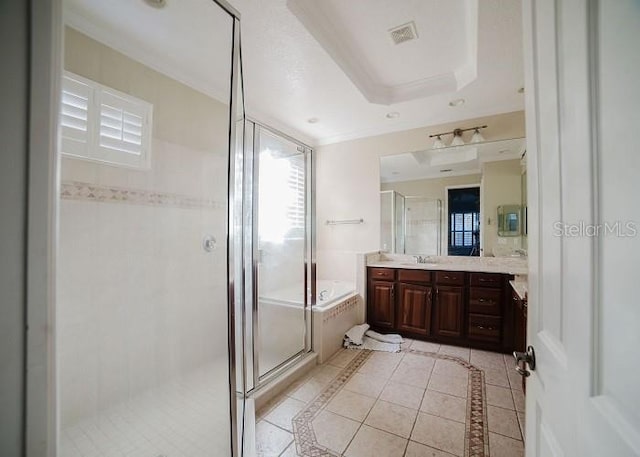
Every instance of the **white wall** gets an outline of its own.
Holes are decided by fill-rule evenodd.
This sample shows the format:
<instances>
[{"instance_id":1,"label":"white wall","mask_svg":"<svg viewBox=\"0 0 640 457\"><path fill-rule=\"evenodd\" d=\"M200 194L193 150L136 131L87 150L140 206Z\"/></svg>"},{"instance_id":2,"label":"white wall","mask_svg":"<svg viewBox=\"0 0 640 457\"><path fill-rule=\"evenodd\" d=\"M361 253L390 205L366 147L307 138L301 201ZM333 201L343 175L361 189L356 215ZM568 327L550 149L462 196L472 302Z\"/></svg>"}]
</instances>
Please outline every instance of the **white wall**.
<instances>
[{"instance_id":1,"label":"white wall","mask_svg":"<svg viewBox=\"0 0 640 457\"><path fill-rule=\"evenodd\" d=\"M3 0L0 4L0 60L3 64L0 78L0 96L3 101L0 111L0 135L3 147L0 157L0 206L2 213L0 225L0 427L0 456L21 456L23 444L24 357L25 281L25 265L27 189L28 123L29 45L29 11L28 2L17 0Z\"/></svg>"},{"instance_id":2,"label":"white wall","mask_svg":"<svg viewBox=\"0 0 640 457\"><path fill-rule=\"evenodd\" d=\"M227 357L226 243L227 217L228 107L154 71L69 28L66 33L65 66L67 70L151 102L154 106L154 124L150 170L134 170L66 157L62 158L57 303L61 422L62 427L115 403ZM212 254L202 250L202 238L209 233L217 237L218 247ZM228 374L220 369L220 377Z\"/></svg>"},{"instance_id":3,"label":"white wall","mask_svg":"<svg viewBox=\"0 0 640 457\"><path fill-rule=\"evenodd\" d=\"M505 139L525 136L524 125L524 112L515 112L500 115L399 132L323 146L317 148L317 182L316 187L317 217L318 277L322 279L343 279L355 282L355 253L379 250L380 225L379 192L380 188L379 161L380 156L424 149L430 145L428 134L483 124L490 126L482 132L487 140ZM325 225L327 219L348 219L363 218L365 224L329 226Z\"/></svg>"}]
</instances>

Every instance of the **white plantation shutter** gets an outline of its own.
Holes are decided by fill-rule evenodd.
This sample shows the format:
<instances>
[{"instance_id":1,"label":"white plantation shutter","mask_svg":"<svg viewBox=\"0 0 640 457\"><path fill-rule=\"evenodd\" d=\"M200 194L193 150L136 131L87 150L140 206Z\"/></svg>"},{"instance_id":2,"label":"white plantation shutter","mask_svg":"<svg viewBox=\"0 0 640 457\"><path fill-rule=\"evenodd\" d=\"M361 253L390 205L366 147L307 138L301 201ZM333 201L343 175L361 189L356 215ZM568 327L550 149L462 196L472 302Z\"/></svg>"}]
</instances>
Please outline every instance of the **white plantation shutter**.
<instances>
[{"instance_id":1,"label":"white plantation shutter","mask_svg":"<svg viewBox=\"0 0 640 457\"><path fill-rule=\"evenodd\" d=\"M290 227L293 229L304 229L305 225L305 184L304 161L304 154L300 154L300 155L290 159L289 158L291 167L288 179L288 185L295 195L295 199L288 209L288 216Z\"/></svg>"},{"instance_id":2,"label":"white plantation shutter","mask_svg":"<svg viewBox=\"0 0 640 457\"><path fill-rule=\"evenodd\" d=\"M61 144L62 152L71 155L86 157L88 156L89 130L89 108L93 103L93 90L89 85L66 75L63 80L62 91L60 125L61 123Z\"/></svg>"},{"instance_id":3,"label":"white plantation shutter","mask_svg":"<svg viewBox=\"0 0 640 457\"><path fill-rule=\"evenodd\" d=\"M150 104L127 95L105 88L99 94L98 144L99 148L99 154L107 160L125 164L135 165L145 161L149 147Z\"/></svg>"},{"instance_id":4,"label":"white plantation shutter","mask_svg":"<svg viewBox=\"0 0 640 457\"><path fill-rule=\"evenodd\" d=\"M63 87L61 121L63 153L118 165L138 167L148 167L150 158L151 129L153 105L147 102L67 72L63 81Z\"/></svg>"}]
</instances>

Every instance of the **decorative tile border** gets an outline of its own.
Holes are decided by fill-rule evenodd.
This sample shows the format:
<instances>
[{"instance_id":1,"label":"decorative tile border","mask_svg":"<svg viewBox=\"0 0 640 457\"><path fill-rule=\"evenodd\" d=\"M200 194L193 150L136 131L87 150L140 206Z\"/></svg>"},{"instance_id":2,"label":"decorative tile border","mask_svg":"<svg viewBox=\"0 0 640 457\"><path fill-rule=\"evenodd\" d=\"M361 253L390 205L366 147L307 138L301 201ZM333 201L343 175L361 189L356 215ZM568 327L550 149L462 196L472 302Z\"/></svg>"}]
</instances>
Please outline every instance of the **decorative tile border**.
<instances>
[{"instance_id":1,"label":"decorative tile border","mask_svg":"<svg viewBox=\"0 0 640 457\"><path fill-rule=\"evenodd\" d=\"M136 204L138 205L191 208L226 209L226 202L219 201L178 194L160 192L147 190L98 185L83 182L73 181L64 181L61 185L60 195L61 199L114 203Z\"/></svg>"},{"instance_id":2,"label":"decorative tile border","mask_svg":"<svg viewBox=\"0 0 640 457\"><path fill-rule=\"evenodd\" d=\"M465 423L465 457L489 457L489 450L488 427L486 416L487 409L486 400L484 376L484 372L478 368L466 361L457 357L443 354L410 349L406 352L410 353L454 362L465 368L469 371L469 375L467 399L467 411Z\"/></svg>"},{"instance_id":3,"label":"decorative tile border","mask_svg":"<svg viewBox=\"0 0 640 457\"><path fill-rule=\"evenodd\" d=\"M312 425L313 420L331 399L346 383L353 375L366 361L370 356L372 351L366 350L361 350L354 358L319 395L315 398L299 413L292 420L294 438L298 455L305 457L339 457L339 455L318 444Z\"/></svg>"},{"instance_id":4,"label":"decorative tile border","mask_svg":"<svg viewBox=\"0 0 640 457\"><path fill-rule=\"evenodd\" d=\"M438 353L410 349L405 352L436 359L452 361L465 368L469 371L469 376L467 402L467 411L465 423L465 446L464 457L489 457L489 447L485 385L483 371L464 360L457 357ZM356 356L320 394L316 397L299 413L292 420L294 439L298 455L304 457L338 457L340 456L318 443L312 425L312 421L371 355L373 351L361 350Z\"/></svg>"},{"instance_id":5,"label":"decorative tile border","mask_svg":"<svg viewBox=\"0 0 640 457\"><path fill-rule=\"evenodd\" d=\"M342 314L354 308L359 304L360 300L357 294L349 298L348 298L338 305L336 305L329 311L323 314L323 323L325 324L331 320L336 318Z\"/></svg>"}]
</instances>

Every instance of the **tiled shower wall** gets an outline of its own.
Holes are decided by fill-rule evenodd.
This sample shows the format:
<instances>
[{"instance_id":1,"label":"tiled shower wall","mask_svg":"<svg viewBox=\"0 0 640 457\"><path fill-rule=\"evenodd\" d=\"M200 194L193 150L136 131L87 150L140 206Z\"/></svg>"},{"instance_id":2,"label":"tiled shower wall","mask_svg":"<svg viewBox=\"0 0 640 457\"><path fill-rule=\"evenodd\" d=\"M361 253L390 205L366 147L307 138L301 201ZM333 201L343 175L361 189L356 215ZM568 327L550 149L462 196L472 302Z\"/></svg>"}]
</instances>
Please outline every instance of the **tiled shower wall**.
<instances>
[{"instance_id":1,"label":"tiled shower wall","mask_svg":"<svg viewBox=\"0 0 640 457\"><path fill-rule=\"evenodd\" d=\"M65 65L68 70L154 103L154 124L150 170L135 170L67 157L62 158L59 240L58 251L57 324L59 382L62 427L184 375L219 364L226 366L227 334L216 330L227 318L226 285L227 180L228 166L228 108L224 104L164 76L71 29L67 29ZM204 235L214 235L218 243L217 249L210 253L203 251L202 242Z\"/></svg>"}]
</instances>

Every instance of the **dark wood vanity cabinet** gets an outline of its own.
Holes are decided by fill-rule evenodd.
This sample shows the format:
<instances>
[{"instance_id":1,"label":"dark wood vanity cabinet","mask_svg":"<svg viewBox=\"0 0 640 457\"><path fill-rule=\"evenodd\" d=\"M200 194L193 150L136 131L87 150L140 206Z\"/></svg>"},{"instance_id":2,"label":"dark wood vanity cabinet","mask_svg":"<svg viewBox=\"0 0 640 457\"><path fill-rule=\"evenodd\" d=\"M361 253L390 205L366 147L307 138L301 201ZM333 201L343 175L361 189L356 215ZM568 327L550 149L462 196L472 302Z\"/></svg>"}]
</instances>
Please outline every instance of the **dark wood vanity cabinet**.
<instances>
[{"instance_id":1,"label":"dark wood vanity cabinet","mask_svg":"<svg viewBox=\"0 0 640 457\"><path fill-rule=\"evenodd\" d=\"M373 305L369 309L369 323L372 327L382 329L393 329L395 326L395 282L374 280L370 282L369 294L370 292L370 300Z\"/></svg>"},{"instance_id":2,"label":"dark wood vanity cabinet","mask_svg":"<svg viewBox=\"0 0 640 457\"><path fill-rule=\"evenodd\" d=\"M367 318L370 325L374 328L382 330L395 329L396 300L395 297L396 283L395 285L396 274L396 270L383 268L368 268L368 274L369 278L368 283L368 301L370 305L367 310Z\"/></svg>"},{"instance_id":3,"label":"dark wood vanity cabinet","mask_svg":"<svg viewBox=\"0 0 640 457\"><path fill-rule=\"evenodd\" d=\"M506 286L506 282L504 275L499 274L479 273L470 273L469 302L468 337L471 340L499 344L502 340L503 336L504 304L504 289Z\"/></svg>"},{"instance_id":4,"label":"dark wood vanity cabinet","mask_svg":"<svg viewBox=\"0 0 640 457\"><path fill-rule=\"evenodd\" d=\"M448 286L436 285L435 319L434 320L434 334L438 336L450 338L462 338L464 331L464 288L456 286Z\"/></svg>"},{"instance_id":5,"label":"dark wood vanity cabinet","mask_svg":"<svg viewBox=\"0 0 640 457\"><path fill-rule=\"evenodd\" d=\"M432 303L433 291L431 286L405 283L399 283L398 312L398 317L397 328L401 331L428 336L431 334L431 325Z\"/></svg>"},{"instance_id":6,"label":"dark wood vanity cabinet","mask_svg":"<svg viewBox=\"0 0 640 457\"><path fill-rule=\"evenodd\" d=\"M512 291L512 299L515 311L515 324L514 347L516 351L525 352L526 348L527 324L527 304L526 300L521 299L515 291Z\"/></svg>"},{"instance_id":7,"label":"dark wood vanity cabinet","mask_svg":"<svg viewBox=\"0 0 640 457\"><path fill-rule=\"evenodd\" d=\"M368 275L367 321L373 329L385 332L396 332L408 337L506 352L512 351L514 344L514 311L507 305L511 298L508 282L511 277L505 274L481 273L458 271L430 271L419 269L370 268Z\"/></svg>"}]
</instances>

